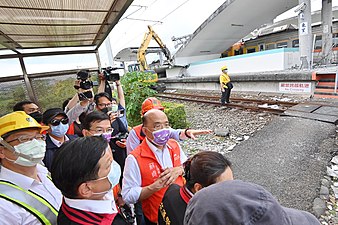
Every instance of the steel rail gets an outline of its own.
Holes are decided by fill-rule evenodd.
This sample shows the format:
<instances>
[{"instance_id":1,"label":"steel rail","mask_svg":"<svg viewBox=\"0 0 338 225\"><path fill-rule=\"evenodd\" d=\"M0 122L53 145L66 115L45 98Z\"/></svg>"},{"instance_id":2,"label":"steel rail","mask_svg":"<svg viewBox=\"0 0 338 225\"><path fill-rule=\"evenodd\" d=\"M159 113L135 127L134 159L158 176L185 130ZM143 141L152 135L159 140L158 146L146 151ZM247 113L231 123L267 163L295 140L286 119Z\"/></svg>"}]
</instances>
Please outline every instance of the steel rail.
<instances>
[{"instance_id":1,"label":"steel rail","mask_svg":"<svg viewBox=\"0 0 338 225\"><path fill-rule=\"evenodd\" d=\"M264 100L259 99L241 98L230 98L230 100L238 102L249 102L262 103L273 104L277 104L287 106L293 106L298 104L300 103L282 101ZM211 99L215 99L219 100L221 98L218 96L214 96L196 95L190 94L172 93L162 93L162 95L165 94L173 95L177 96L188 97L198 98Z\"/></svg>"},{"instance_id":2,"label":"steel rail","mask_svg":"<svg viewBox=\"0 0 338 225\"><path fill-rule=\"evenodd\" d=\"M256 106L244 105L240 104L228 103L226 106L234 108L249 109L255 111L264 111L279 115L283 113L286 109L278 109L268 108ZM201 103L216 105L219 105L220 107L220 102L211 101L207 100L198 100L189 98L177 97L171 96L167 94L166 95L158 94L155 96L159 97L173 99L187 101Z\"/></svg>"}]
</instances>

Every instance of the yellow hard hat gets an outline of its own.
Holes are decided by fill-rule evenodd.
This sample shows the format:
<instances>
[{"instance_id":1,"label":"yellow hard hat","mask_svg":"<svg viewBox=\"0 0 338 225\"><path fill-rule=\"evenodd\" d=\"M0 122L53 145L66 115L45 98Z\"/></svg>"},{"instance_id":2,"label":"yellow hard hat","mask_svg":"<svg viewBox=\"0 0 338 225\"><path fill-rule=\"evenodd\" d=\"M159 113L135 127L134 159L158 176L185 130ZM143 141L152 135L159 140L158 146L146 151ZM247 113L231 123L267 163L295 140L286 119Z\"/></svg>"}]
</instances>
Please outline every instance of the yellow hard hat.
<instances>
[{"instance_id":1,"label":"yellow hard hat","mask_svg":"<svg viewBox=\"0 0 338 225\"><path fill-rule=\"evenodd\" d=\"M221 68L222 72L223 70L227 70L228 69L227 66L222 66Z\"/></svg>"},{"instance_id":2,"label":"yellow hard hat","mask_svg":"<svg viewBox=\"0 0 338 225\"><path fill-rule=\"evenodd\" d=\"M49 129L49 127L40 125L35 119L28 115L23 111L17 111L8 114L0 118L0 136L2 136L7 133L13 131L22 129L27 128L40 128L40 132L42 132Z\"/></svg>"}]
</instances>

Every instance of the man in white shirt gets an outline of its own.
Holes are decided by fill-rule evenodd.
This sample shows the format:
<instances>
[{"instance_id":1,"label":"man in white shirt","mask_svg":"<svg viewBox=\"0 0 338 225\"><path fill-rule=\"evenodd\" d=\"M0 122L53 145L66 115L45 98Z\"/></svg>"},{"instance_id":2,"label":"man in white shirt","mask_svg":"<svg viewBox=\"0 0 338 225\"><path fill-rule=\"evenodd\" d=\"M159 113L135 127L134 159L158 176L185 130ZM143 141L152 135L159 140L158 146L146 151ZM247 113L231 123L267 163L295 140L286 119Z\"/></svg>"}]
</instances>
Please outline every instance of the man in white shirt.
<instances>
[{"instance_id":1,"label":"man in white shirt","mask_svg":"<svg viewBox=\"0 0 338 225\"><path fill-rule=\"evenodd\" d=\"M40 224L56 224L57 213L61 205L62 197L60 192L51 181L46 168L39 164L42 160L46 150L46 146L42 132L49 128L46 126L42 126L23 111L18 111L6 115L0 118L0 158L1 162L0 175L0 224L22 225L23 224L31 225Z\"/></svg>"},{"instance_id":2,"label":"man in white shirt","mask_svg":"<svg viewBox=\"0 0 338 225\"><path fill-rule=\"evenodd\" d=\"M142 207L145 218L146 224L156 224L158 216L158 209L163 196L166 190L170 184L175 183L181 186L184 184L182 179L183 169L182 164L188 159L176 141L170 138L170 130L168 118L162 110L152 109L143 115L143 126L142 131L146 136L146 140L141 143L136 149L129 154L126 160L123 177L122 196L126 203L133 204L138 201L142 202Z\"/></svg>"},{"instance_id":3,"label":"man in white shirt","mask_svg":"<svg viewBox=\"0 0 338 225\"><path fill-rule=\"evenodd\" d=\"M121 173L120 167L114 159L108 143L103 137L98 137L92 136L90 137L83 137L72 140L64 144L55 154L51 169L51 175L56 186L62 191L64 198L58 217L57 223L62 225L83 224L100 224L127 225L122 217L118 212L114 199L112 188L118 184Z\"/></svg>"}]
</instances>

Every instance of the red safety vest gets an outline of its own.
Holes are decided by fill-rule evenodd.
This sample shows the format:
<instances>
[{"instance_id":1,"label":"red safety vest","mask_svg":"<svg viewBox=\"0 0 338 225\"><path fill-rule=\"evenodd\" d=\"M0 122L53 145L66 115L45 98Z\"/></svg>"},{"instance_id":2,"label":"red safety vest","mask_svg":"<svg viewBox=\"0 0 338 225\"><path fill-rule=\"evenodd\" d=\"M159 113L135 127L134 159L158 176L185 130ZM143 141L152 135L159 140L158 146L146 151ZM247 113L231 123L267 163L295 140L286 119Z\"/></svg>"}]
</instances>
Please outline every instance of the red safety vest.
<instances>
[{"instance_id":1,"label":"red safety vest","mask_svg":"<svg viewBox=\"0 0 338 225\"><path fill-rule=\"evenodd\" d=\"M160 174L162 173L161 166L158 162L155 155L149 147L146 141L143 141L135 150L130 153L136 158L138 165L140 169L141 179L141 187L145 187L153 183L157 180ZM163 197L167 189L167 187L158 191L153 194L148 198L142 201L142 207L144 215L152 222L157 223L158 219L158 210ZM174 139L170 139L167 144L170 154L172 162L174 167L181 166L180 153L180 148L178 144ZM176 179L175 183L181 186L184 184L183 178L184 177L180 176Z\"/></svg>"},{"instance_id":2,"label":"red safety vest","mask_svg":"<svg viewBox=\"0 0 338 225\"><path fill-rule=\"evenodd\" d=\"M142 124L139 125L134 127L133 129L134 129L137 136L140 141L140 143L145 139L145 138L146 137L141 135L142 131Z\"/></svg>"},{"instance_id":3,"label":"red safety vest","mask_svg":"<svg viewBox=\"0 0 338 225\"><path fill-rule=\"evenodd\" d=\"M76 134L75 133L75 131L74 122L70 124L68 129L67 134L72 135Z\"/></svg>"}]
</instances>

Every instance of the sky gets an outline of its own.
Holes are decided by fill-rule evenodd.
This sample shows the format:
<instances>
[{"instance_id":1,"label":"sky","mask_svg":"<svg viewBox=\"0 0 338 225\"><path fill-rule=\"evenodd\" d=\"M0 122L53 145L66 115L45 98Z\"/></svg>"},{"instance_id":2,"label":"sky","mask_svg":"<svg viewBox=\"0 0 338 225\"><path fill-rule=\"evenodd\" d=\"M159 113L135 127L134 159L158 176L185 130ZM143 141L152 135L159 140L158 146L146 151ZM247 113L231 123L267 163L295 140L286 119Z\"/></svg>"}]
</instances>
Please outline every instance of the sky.
<instances>
[{"instance_id":1,"label":"sky","mask_svg":"<svg viewBox=\"0 0 338 225\"><path fill-rule=\"evenodd\" d=\"M179 37L193 33L203 21L207 19L218 7L224 3L224 0L212 0L210 1L200 0L135 0L115 27L114 27L109 36L110 38L113 55L115 55L124 48L129 47L139 47L143 39L145 34L148 30L147 26L151 25L153 29L158 35L163 42L171 51L175 51L174 42L170 40L174 36ZM155 41L152 41L150 46L158 46Z\"/></svg>"},{"instance_id":2,"label":"sky","mask_svg":"<svg viewBox=\"0 0 338 225\"><path fill-rule=\"evenodd\" d=\"M111 44L112 53L114 57L122 49L128 47L139 47L143 39L145 34L148 30L147 25L151 25L163 42L170 50L172 54L178 49L174 49L174 43L171 39L173 36L178 37L191 34L221 5L226 1L224 0L156 0L134 0L131 5L111 32L109 36ZM93 56L82 56L75 57L54 57L53 62L49 62L47 59L43 58L28 60L30 65L27 64L28 73L46 72L52 70L60 70L60 64L63 65L63 69L75 69L83 67L96 67L96 60L93 61ZM2 69L0 72L0 76L21 74L21 70L19 65L18 60L0 60L0 65ZM110 66L104 43L100 49L101 63L103 67ZM312 11L321 9L321 0L312 0L311 5ZM279 20L296 15L293 9L276 18ZM338 0L333 0L333 6L338 6ZM157 46L156 42L152 41L149 46Z\"/></svg>"},{"instance_id":3,"label":"sky","mask_svg":"<svg viewBox=\"0 0 338 225\"><path fill-rule=\"evenodd\" d=\"M224 0L210 0L208 1L202 0L135 0L123 16L117 25L113 29L109 35L110 39L113 57L121 50L128 47L139 47L143 40L145 34L148 30L146 25L151 25L163 42L169 49L173 55L178 49L173 48L175 43L170 39L174 36L178 37L191 34L220 6L224 3ZM297 15L292 9L276 18L276 21ZM312 0L311 5L312 11L319 10L321 9L321 0ZM105 54L101 54L103 58L103 64L108 64ZM333 6L338 6L338 0L333 0ZM151 41L150 46L158 46L155 41Z\"/></svg>"}]
</instances>

